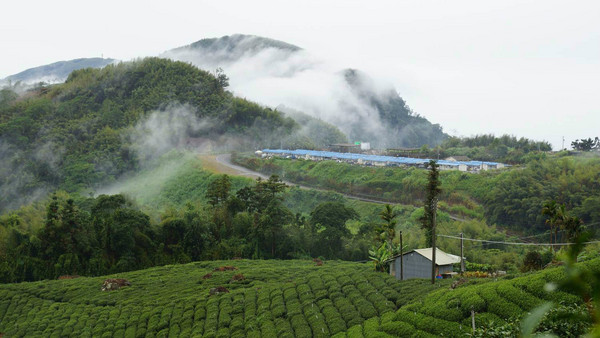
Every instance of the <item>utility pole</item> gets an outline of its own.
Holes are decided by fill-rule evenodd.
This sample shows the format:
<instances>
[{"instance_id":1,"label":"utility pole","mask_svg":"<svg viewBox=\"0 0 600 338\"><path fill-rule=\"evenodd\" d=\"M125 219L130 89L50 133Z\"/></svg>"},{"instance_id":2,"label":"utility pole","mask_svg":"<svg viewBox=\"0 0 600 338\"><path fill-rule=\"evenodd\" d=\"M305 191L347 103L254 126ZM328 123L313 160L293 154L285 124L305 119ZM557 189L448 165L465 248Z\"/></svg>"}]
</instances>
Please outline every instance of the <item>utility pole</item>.
<instances>
[{"instance_id":1,"label":"utility pole","mask_svg":"<svg viewBox=\"0 0 600 338\"><path fill-rule=\"evenodd\" d=\"M432 219L432 230L431 228L432 234L432 278L431 280L432 284L435 284L436 274L436 225L437 203L437 197L436 197L433 202Z\"/></svg>"},{"instance_id":2,"label":"utility pole","mask_svg":"<svg viewBox=\"0 0 600 338\"><path fill-rule=\"evenodd\" d=\"M403 241L402 232L401 230L399 234L400 236L400 280L403 280Z\"/></svg>"},{"instance_id":3,"label":"utility pole","mask_svg":"<svg viewBox=\"0 0 600 338\"><path fill-rule=\"evenodd\" d=\"M460 236L460 244L461 242L460 257L461 258L460 269L461 275L464 273L465 269L463 254L464 246L463 238L463 234L461 231Z\"/></svg>"},{"instance_id":4,"label":"utility pole","mask_svg":"<svg viewBox=\"0 0 600 338\"><path fill-rule=\"evenodd\" d=\"M564 150L565 148L564 144L565 140L564 135L562 138L562 146L561 150Z\"/></svg>"}]
</instances>

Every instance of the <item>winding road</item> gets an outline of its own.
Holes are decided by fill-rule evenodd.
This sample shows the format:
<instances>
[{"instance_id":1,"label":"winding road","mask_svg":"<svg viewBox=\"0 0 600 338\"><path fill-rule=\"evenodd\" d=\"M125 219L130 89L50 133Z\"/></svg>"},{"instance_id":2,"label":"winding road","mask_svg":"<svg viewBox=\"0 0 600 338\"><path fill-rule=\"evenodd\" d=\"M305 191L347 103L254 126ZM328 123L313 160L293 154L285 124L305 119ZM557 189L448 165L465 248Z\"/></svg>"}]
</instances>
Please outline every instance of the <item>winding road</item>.
<instances>
[{"instance_id":1,"label":"winding road","mask_svg":"<svg viewBox=\"0 0 600 338\"><path fill-rule=\"evenodd\" d=\"M269 176L235 164L231 160L231 154L222 154L217 156L216 157L216 161L220 164L225 166L231 169L238 171L238 175L249 177L260 177L267 180ZM301 189L312 190L316 190L326 192L334 192L339 194L347 198L361 201L374 203L381 204L394 204L396 203L385 201L379 200L343 193L337 191L303 185L296 183L282 180L282 182L290 186L295 186Z\"/></svg>"},{"instance_id":2,"label":"winding road","mask_svg":"<svg viewBox=\"0 0 600 338\"><path fill-rule=\"evenodd\" d=\"M222 155L217 155L215 159L217 163L230 169L229 172L233 170L235 175L257 178L268 179L269 176L252 170L233 163L231 160L231 154L220 154ZM325 189L307 186L283 180L283 182L287 185L299 187L301 189L309 189L321 191L333 191L347 198L367 202L381 204L397 204L392 202L373 199L339 192ZM466 222L466 220L449 214L449 218L457 221Z\"/></svg>"}]
</instances>

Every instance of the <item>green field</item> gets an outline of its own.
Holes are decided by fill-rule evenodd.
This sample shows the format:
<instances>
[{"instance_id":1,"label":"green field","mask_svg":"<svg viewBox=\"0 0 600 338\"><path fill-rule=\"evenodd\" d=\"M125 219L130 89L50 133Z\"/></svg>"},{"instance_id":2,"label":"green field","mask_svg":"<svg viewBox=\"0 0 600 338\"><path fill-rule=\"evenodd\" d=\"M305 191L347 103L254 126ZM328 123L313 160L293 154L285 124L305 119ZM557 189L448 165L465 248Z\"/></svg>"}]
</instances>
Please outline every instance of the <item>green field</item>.
<instances>
[{"instance_id":1,"label":"green field","mask_svg":"<svg viewBox=\"0 0 600 338\"><path fill-rule=\"evenodd\" d=\"M386 274L373 272L370 264L335 261L326 261L322 267L305 260L278 261L229 260L166 266L108 276L128 279L133 285L114 291L101 292L100 287L106 277L83 277L74 279L0 285L0 332L11 337L55 337L70 336L91 337L181 337L194 336L217 337L306 337L317 336L356 337L413 336L463 336L470 331L470 310L475 309L478 326L491 319L499 323L520 316L547 300L569 304L582 302L577 296L562 292L544 292L546 282L564 279L563 268L557 268L517 278L495 281L491 279L470 281L452 291L449 279L433 286L426 280L398 281ZM209 290L224 285L230 292L211 296ZM600 259L586 263L586 267L600 270ZM212 271L221 266L235 266L236 271ZM243 274L244 280L232 281L233 275ZM210 272L212 277L203 279Z\"/></svg>"}]
</instances>

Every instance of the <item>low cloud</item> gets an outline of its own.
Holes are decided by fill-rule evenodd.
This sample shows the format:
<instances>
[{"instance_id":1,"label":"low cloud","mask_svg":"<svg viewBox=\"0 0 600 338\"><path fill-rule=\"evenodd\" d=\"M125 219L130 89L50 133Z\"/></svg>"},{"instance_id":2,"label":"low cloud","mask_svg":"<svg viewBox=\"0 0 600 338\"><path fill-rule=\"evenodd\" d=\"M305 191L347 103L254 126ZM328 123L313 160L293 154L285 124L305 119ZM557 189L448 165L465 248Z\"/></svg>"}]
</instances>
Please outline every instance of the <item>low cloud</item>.
<instances>
[{"instance_id":1,"label":"low cloud","mask_svg":"<svg viewBox=\"0 0 600 338\"><path fill-rule=\"evenodd\" d=\"M262 38L247 36L241 38L234 36L239 38L234 47L229 46L182 48L164 53L162 57L188 62L202 69L213 71L220 66L230 78L230 88L236 95L245 97L271 107L276 107L282 104L286 106L303 112L337 126L353 140L370 141L363 138L386 134L386 127L381 121L378 111L363 94L367 92L371 95L384 95L395 94L391 86L371 80L361 82L357 87L350 86L346 80L343 66L322 60L303 50L258 45Z\"/></svg>"},{"instance_id":2,"label":"low cloud","mask_svg":"<svg viewBox=\"0 0 600 338\"><path fill-rule=\"evenodd\" d=\"M189 145L190 139L194 136L207 134L213 125L209 120L199 118L195 113L195 109L190 106L176 104L162 110L152 112L135 126L132 131L125 136L131 144L141 163L150 162L160 157L166 153L174 149L182 149Z\"/></svg>"}]
</instances>

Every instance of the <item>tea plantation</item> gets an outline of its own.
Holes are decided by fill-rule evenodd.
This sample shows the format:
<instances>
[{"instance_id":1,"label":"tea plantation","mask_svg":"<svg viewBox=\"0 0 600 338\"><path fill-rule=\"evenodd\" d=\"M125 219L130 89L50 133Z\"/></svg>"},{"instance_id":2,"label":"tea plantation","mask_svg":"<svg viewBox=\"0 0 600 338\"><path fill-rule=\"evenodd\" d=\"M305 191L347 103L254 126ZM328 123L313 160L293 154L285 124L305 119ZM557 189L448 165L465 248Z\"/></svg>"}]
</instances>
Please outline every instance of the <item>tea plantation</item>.
<instances>
[{"instance_id":1,"label":"tea plantation","mask_svg":"<svg viewBox=\"0 0 600 338\"><path fill-rule=\"evenodd\" d=\"M69 336L92 337L183 337L194 336L217 337L316 337L463 336L470 331L470 311L475 310L478 324L491 319L500 322L521 315L546 300L568 303L580 303L579 297L563 292L546 293L543 288L546 282L560 280L565 275L561 267L512 279L493 281L488 279L469 282L453 290L449 287L451 281L442 281L434 286L424 279L400 282L385 274L373 272L370 264L335 261L326 261L322 267L305 260L279 261L232 260L189 263L185 265L166 266L102 277L82 277L74 279L0 285L0 332L9 337L56 337ZM102 282L107 278L127 278L133 284L114 291L101 291ZM587 263L587 267L600 271L600 259ZM236 270L218 271L219 267L234 266ZM225 287L228 292L215 293L217 287Z\"/></svg>"}]
</instances>

